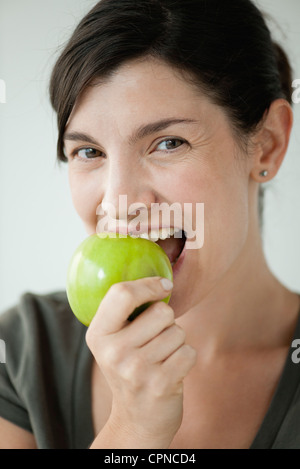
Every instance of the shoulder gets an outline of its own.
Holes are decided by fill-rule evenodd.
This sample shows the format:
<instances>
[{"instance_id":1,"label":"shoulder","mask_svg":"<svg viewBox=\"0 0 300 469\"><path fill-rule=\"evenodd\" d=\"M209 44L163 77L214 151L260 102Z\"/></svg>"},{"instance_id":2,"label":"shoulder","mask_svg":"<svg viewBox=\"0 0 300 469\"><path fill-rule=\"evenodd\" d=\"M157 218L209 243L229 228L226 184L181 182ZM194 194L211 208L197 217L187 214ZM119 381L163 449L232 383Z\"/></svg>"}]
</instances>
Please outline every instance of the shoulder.
<instances>
[{"instance_id":1,"label":"shoulder","mask_svg":"<svg viewBox=\"0 0 300 469\"><path fill-rule=\"evenodd\" d=\"M6 332L11 327L17 325L23 329L25 328L27 323L35 324L53 329L74 325L78 325L78 321L74 316L69 305L66 293L65 291L58 291L45 294L38 294L30 292L27 292L20 296L19 300L16 304L0 314L0 330Z\"/></svg>"},{"instance_id":2,"label":"shoulder","mask_svg":"<svg viewBox=\"0 0 300 469\"><path fill-rule=\"evenodd\" d=\"M5 346L5 358L0 365L0 417L5 419L35 434L39 447L66 447L72 439L73 428L69 425L73 417L74 401L77 397L78 382L86 381L91 355L85 341L85 335L87 328L79 322L72 312L65 292L55 292L41 295L29 292L22 295L17 304L0 315L0 338Z\"/></svg>"},{"instance_id":3,"label":"shoulder","mask_svg":"<svg viewBox=\"0 0 300 469\"><path fill-rule=\"evenodd\" d=\"M64 354L66 356L74 351L83 340L86 329L77 319L72 312L68 302L66 292L62 291L58 291L45 294L39 294L27 292L22 295L16 305L10 308L0 315L0 338L5 343L7 355L10 355L10 363L19 362L20 356L24 357L29 355L33 356L37 351L57 356Z\"/></svg>"}]
</instances>

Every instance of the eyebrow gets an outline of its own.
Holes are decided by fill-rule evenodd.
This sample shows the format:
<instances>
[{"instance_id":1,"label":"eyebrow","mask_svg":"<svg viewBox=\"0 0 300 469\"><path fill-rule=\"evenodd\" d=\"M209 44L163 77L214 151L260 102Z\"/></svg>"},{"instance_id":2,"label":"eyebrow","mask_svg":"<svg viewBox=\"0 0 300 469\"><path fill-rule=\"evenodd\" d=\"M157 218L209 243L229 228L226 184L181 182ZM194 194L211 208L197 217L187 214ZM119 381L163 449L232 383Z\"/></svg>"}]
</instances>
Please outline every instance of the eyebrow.
<instances>
[{"instance_id":1,"label":"eyebrow","mask_svg":"<svg viewBox=\"0 0 300 469\"><path fill-rule=\"evenodd\" d=\"M198 124L199 122L192 119L182 118L167 118L169 119L164 119L151 123L142 126L135 130L133 134L129 138L129 144L133 145L139 140L154 133L164 130L172 125L181 124ZM75 141L87 141L95 145L100 145L94 138L84 132L72 131L68 132L64 135L64 140Z\"/></svg>"}]
</instances>

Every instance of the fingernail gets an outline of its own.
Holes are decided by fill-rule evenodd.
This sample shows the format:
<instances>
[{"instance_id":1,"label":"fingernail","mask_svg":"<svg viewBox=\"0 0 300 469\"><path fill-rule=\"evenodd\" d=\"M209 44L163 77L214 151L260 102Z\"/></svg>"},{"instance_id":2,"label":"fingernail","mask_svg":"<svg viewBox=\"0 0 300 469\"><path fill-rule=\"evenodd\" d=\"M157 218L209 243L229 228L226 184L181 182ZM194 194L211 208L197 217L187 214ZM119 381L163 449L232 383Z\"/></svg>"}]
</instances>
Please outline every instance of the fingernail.
<instances>
[{"instance_id":1,"label":"fingernail","mask_svg":"<svg viewBox=\"0 0 300 469\"><path fill-rule=\"evenodd\" d=\"M172 289L173 287L173 282L166 278L162 278L161 280L160 278L160 281L164 289L168 291Z\"/></svg>"}]
</instances>

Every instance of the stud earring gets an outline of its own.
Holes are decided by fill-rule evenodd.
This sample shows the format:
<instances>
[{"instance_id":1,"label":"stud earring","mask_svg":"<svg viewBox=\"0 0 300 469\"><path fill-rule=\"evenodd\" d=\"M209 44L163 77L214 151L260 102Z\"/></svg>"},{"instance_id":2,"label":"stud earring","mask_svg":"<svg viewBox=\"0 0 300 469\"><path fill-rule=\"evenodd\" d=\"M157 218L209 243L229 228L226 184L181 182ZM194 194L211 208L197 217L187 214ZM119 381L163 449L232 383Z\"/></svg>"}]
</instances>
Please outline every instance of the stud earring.
<instances>
[{"instance_id":1,"label":"stud earring","mask_svg":"<svg viewBox=\"0 0 300 469\"><path fill-rule=\"evenodd\" d=\"M268 175L268 171L267 170L263 170L260 174L261 177L266 177Z\"/></svg>"}]
</instances>

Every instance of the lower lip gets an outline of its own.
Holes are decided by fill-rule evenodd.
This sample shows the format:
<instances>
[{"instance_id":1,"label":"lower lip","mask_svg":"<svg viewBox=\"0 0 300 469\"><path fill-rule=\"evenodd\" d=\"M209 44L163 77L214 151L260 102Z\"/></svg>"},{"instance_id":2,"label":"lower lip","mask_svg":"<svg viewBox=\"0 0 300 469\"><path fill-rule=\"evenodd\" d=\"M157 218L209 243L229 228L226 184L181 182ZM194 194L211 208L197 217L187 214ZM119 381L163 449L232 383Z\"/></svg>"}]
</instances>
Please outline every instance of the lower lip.
<instances>
[{"instance_id":1,"label":"lower lip","mask_svg":"<svg viewBox=\"0 0 300 469\"><path fill-rule=\"evenodd\" d=\"M174 279L177 276L181 269L185 258L186 250L186 243L184 247L184 248L175 264L172 267Z\"/></svg>"}]
</instances>

